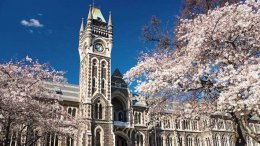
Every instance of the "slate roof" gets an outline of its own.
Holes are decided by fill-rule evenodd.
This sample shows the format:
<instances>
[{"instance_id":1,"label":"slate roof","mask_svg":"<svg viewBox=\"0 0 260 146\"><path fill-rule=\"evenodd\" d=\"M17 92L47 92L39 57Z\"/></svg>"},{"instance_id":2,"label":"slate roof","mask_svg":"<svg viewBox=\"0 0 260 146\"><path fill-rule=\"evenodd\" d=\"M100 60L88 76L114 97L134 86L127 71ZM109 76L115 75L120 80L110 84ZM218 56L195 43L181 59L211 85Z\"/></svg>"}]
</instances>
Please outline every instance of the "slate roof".
<instances>
[{"instance_id":1,"label":"slate roof","mask_svg":"<svg viewBox=\"0 0 260 146\"><path fill-rule=\"evenodd\" d=\"M100 9L95 7L93 7L92 10L92 18L95 20L101 21L105 23L106 23L106 21L103 16Z\"/></svg>"},{"instance_id":2,"label":"slate roof","mask_svg":"<svg viewBox=\"0 0 260 146\"><path fill-rule=\"evenodd\" d=\"M50 90L55 90L56 93L60 95L60 99L59 100L63 101L67 101L80 102L79 95L79 87L78 85L68 84L58 84L50 83L46 83L47 88L52 89Z\"/></svg>"},{"instance_id":3,"label":"slate roof","mask_svg":"<svg viewBox=\"0 0 260 146\"><path fill-rule=\"evenodd\" d=\"M117 68L116 68L112 75L111 80L111 93L114 93L112 92L118 91L122 93L127 97L129 96L128 88L126 82L125 82L121 73L119 69Z\"/></svg>"},{"instance_id":4,"label":"slate roof","mask_svg":"<svg viewBox=\"0 0 260 146\"><path fill-rule=\"evenodd\" d=\"M112 77L123 78L123 77L119 69L117 68L116 68L112 75Z\"/></svg>"}]
</instances>

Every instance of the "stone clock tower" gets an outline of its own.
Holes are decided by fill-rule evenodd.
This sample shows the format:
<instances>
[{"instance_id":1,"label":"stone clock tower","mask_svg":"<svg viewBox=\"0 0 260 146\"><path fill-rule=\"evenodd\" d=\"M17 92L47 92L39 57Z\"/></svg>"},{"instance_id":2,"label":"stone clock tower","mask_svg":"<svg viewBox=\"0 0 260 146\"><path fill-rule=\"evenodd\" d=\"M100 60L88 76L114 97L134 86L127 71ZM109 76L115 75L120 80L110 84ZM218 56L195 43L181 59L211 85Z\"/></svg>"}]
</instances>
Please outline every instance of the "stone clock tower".
<instances>
[{"instance_id":1,"label":"stone clock tower","mask_svg":"<svg viewBox=\"0 0 260 146\"><path fill-rule=\"evenodd\" d=\"M81 25L79 39L80 70L80 107L82 115L86 122L84 122L81 137L79 141L80 145L87 146L114 146L113 122L112 115L111 92L111 80L110 76L111 64L111 54L113 39L113 34L112 17L110 12L108 22L104 18L100 9L90 6L87 21L85 27L83 19Z\"/></svg>"}]
</instances>

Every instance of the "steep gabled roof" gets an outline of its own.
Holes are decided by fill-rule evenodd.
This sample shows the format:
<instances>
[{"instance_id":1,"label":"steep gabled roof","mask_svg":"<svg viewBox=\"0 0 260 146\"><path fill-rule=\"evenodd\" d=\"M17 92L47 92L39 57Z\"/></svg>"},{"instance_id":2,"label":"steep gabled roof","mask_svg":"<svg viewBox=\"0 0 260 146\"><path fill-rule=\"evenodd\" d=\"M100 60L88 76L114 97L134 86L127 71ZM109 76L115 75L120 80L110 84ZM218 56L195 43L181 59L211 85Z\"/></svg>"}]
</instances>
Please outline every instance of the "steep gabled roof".
<instances>
[{"instance_id":1,"label":"steep gabled roof","mask_svg":"<svg viewBox=\"0 0 260 146\"><path fill-rule=\"evenodd\" d=\"M95 7L92 7L92 18L95 20L101 21L105 23L106 23L106 20L104 18L100 9Z\"/></svg>"},{"instance_id":2,"label":"steep gabled roof","mask_svg":"<svg viewBox=\"0 0 260 146\"><path fill-rule=\"evenodd\" d=\"M119 69L117 67L112 75L112 77L114 77L123 78L123 77Z\"/></svg>"}]
</instances>

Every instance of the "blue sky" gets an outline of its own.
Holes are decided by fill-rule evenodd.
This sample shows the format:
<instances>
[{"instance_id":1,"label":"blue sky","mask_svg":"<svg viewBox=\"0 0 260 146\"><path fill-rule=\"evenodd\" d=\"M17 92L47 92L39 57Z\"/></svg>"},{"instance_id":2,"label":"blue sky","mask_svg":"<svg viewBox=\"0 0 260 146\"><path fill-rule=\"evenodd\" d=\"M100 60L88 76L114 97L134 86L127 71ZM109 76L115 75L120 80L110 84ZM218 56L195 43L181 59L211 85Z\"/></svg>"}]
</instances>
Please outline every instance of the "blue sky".
<instances>
[{"instance_id":1,"label":"blue sky","mask_svg":"<svg viewBox=\"0 0 260 146\"><path fill-rule=\"evenodd\" d=\"M47 62L56 69L66 71L66 76L68 79L69 83L78 84L79 72L78 38L79 29L82 17L86 18L90 4L92 4L92 0L0 0L0 62L5 62L14 59L20 59L28 55L34 59L38 59L42 63ZM112 51L112 72L117 67L124 73L136 64L137 58L140 51L147 49L147 45L141 39L141 29L144 25L149 23L151 17L156 16L166 23L167 22L173 23L175 17L178 16L181 0L96 0L94 5L101 9L106 20L108 17L109 11L112 11L114 30L114 45Z\"/></svg>"}]
</instances>

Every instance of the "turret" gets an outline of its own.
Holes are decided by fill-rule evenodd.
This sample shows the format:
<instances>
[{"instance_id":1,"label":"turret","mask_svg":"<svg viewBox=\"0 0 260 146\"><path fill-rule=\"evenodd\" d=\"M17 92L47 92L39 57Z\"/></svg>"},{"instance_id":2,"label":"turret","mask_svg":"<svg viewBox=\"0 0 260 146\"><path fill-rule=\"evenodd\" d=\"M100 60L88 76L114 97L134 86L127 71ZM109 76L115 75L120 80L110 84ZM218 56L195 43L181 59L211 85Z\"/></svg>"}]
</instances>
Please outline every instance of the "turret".
<instances>
[{"instance_id":1,"label":"turret","mask_svg":"<svg viewBox=\"0 0 260 146\"><path fill-rule=\"evenodd\" d=\"M112 25L113 27L112 22L112 14L110 10L109 15L108 26L108 30L112 30Z\"/></svg>"},{"instance_id":2,"label":"turret","mask_svg":"<svg viewBox=\"0 0 260 146\"><path fill-rule=\"evenodd\" d=\"M82 18L82 20L80 30L80 37L83 33L85 28L84 27L84 18Z\"/></svg>"},{"instance_id":3,"label":"turret","mask_svg":"<svg viewBox=\"0 0 260 146\"><path fill-rule=\"evenodd\" d=\"M108 26L108 30L109 38L113 39L112 38L113 30L112 18L112 14L110 10L109 15Z\"/></svg>"},{"instance_id":4,"label":"turret","mask_svg":"<svg viewBox=\"0 0 260 146\"><path fill-rule=\"evenodd\" d=\"M92 21L93 18L92 13L92 6L90 5L88 16L87 20L87 24L90 25Z\"/></svg>"}]
</instances>

